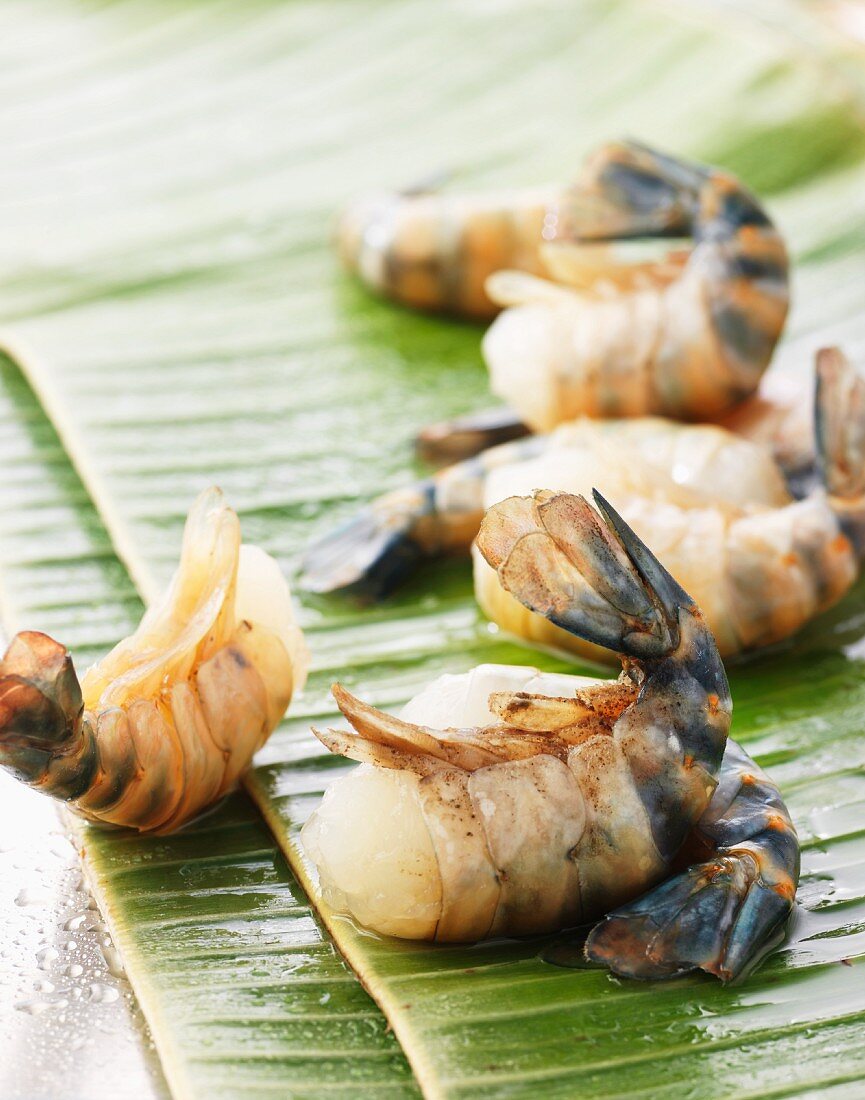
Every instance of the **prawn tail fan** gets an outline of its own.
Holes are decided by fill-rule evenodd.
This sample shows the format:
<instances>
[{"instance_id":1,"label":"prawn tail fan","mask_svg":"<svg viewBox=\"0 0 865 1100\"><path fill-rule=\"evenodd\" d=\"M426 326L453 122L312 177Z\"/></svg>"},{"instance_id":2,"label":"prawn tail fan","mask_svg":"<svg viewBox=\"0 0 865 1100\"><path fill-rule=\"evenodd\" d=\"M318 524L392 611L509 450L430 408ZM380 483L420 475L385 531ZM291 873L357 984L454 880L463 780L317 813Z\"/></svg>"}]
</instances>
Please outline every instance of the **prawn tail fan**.
<instances>
[{"instance_id":1,"label":"prawn tail fan","mask_svg":"<svg viewBox=\"0 0 865 1100\"><path fill-rule=\"evenodd\" d=\"M689 233L697 205L699 193L709 173L705 167L678 159L632 141L620 141L602 146L591 155L578 182L566 192L560 204L556 228L557 239L583 242L684 236Z\"/></svg>"},{"instance_id":2,"label":"prawn tail fan","mask_svg":"<svg viewBox=\"0 0 865 1100\"><path fill-rule=\"evenodd\" d=\"M754 859L748 853L732 853L713 861L694 865L633 902L614 911L592 930L585 944L586 959L602 964L621 976L646 980L669 979L698 968L729 982L744 975L777 941L792 907L790 896L781 894L760 879Z\"/></svg>"},{"instance_id":3,"label":"prawn tail fan","mask_svg":"<svg viewBox=\"0 0 865 1100\"><path fill-rule=\"evenodd\" d=\"M42 782L56 756L72 757L81 748L83 704L82 693L71 659L65 647L41 632L26 631L14 637L0 665L0 764L26 783L35 784Z\"/></svg>"},{"instance_id":4,"label":"prawn tail fan","mask_svg":"<svg viewBox=\"0 0 865 1100\"><path fill-rule=\"evenodd\" d=\"M800 848L792 820L778 788L737 743L727 743L718 786L707 809L681 855L696 858L690 866L636 900L612 912L591 931L584 946L587 960L601 963L622 976L643 979L668 978L699 968L725 981L735 981L750 972L780 940L793 905L800 872Z\"/></svg>"},{"instance_id":5,"label":"prawn tail fan","mask_svg":"<svg viewBox=\"0 0 865 1100\"><path fill-rule=\"evenodd\" d=\"M308 548L303 560L299 586L310 592L322 594L339 592L373 600L385 597L413 572L419 563L430 553L417 538L417 528L425 517L433 514L436 501L432 481L422 481L406 489L397 490L378 499L337 529L327 534Z\"/></svg>"},{"instance_id":6,"label":"prawn tail fan","mask_svg":"<svg viewBox=\"0 0 865 1100\"><path fill-rule=\"evenodd\" d=\"M430 424L421 430L415 440L415 449L421 459L439 466L450 464L468 459L490 448L525 437L530 434L530 429L516 413L507 407L499 407L485 410Z\"/></svg>"},{"instance_id":7,"label":"prawn tail fan","mask_svg":"<svg viewBox=\"0 0 865 1100\"><path fill-rule=\"evenodd\" d=\"M476 542L481 553L496 572L503 587L525 606L572 634L619 653L639 659L663 657L677 648L679 609L694 607L693 601L609 504L598 493L594 494L600 517L582 496L538 490L532 497L512 497L488 509Z\"/></svg>"}]
</instances>

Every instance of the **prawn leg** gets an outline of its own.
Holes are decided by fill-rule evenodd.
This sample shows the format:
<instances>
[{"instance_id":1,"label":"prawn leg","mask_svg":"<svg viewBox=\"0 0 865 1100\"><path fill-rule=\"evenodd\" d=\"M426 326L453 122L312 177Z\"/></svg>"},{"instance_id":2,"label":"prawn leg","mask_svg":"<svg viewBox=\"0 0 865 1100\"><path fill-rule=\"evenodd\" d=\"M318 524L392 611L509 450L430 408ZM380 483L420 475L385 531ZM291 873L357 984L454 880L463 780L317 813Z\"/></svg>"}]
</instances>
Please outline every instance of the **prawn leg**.
<instances>
[{"instance_id":1,"label":"prawn leg","mask_svg":"<svg viewBox=\"0 0 865 1100\"><path fill-rule=\"evenodd\" d=\"M614 910L590 932L584 946L585 959L602 964L621 976L650 980L671 978L699 968L728 983L747 974L777 941L792 910L800 869L800 854L796 831L777 787L740 746L730 740L727 745L717 789L707 809L687 841L686 854L697 861L635 901ZM555 945L546 957L560 965L580 965L562 945Z\"/></svg>"}]
</instances>

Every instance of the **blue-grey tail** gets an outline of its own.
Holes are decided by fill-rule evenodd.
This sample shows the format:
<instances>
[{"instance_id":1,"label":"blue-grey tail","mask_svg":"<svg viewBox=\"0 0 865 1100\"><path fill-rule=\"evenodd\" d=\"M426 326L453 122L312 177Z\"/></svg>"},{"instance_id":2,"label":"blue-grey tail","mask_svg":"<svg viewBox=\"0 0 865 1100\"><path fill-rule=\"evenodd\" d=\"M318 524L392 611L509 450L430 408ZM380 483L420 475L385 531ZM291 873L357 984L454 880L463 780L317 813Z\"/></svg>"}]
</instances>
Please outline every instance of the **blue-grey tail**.
<instances>
[{"instance_id":1,"label":"blue-grey tail","mask_svg":"<svg viewBox=\"0 0 865 1100\"><path fill-rule=\"evenodd\" d=\"M726 982L740 979L752 970L783 937L784 926L792 910L800 867L799 845L790 816L776 785L765 775L741 747L730 740L727 745L717 790L685 847L692 864L635 901L615 910L596 926L581 945L585 960L605 966L621 976L646 980L666 979L700 968ZM561 965L575 965L567 943L554 946L548 959Z\"/></svg>"},{"instance_id":2,"label":"blue-grey tail","mask_svg":"<svg viewBox=\"0 0 865 1100\"><path fill-rule=\"evenodd\" d=\"M560 204L556 240L593 241L684 237L691 236L700 191L709 171L700 165L682 160L633 141L619 141L602 146L588 159L585 169L575 185L567 191Z\"/></svg>"},{"instance_id":3,"label":"blue-grey tail","mask_svg":"<svg viewBox=\"0 0 865 1100\"><path fill-rule=\"evenodd\" d=\"M448 465L474 456L494 446L520 439L530 434L531 430L514 411L505 406L501 406L430 424L417 435L415 442L416 454L425 461L438 466Z\"/></svg>"},{"instance_id":4,"label":"blue-grey tail","mask_svg":"<svg viewBox=\"0 0 865 1100\"><path fill-rule=\"evenodd\" d=\"M602 519L581 495L538 491L532 498L513 497L488 509L477 538L478 549L497 573L502 586L522 604L568 632L623 655L640 659L661 658L677 648L681 608L694 608L693 601L606 500L597 492L593 495Z\"/></svg>"},{"instance_id":5,"label":"blue-grey tail","mask_svg":"<svg viewBox=\"0 0 865 1100\"><path fill-rule=\"evenodd\" d=\"M431 556L431 547L421 541L420 523L435 512L435 489L432 481L426 480L406 489L387 494L366 507L351 519L310 546L303 558L299 585L307 591L320 594L339 592L365 599L381 599L388 595L411 574L425 557Z\"/></svg>"}]
</instances>

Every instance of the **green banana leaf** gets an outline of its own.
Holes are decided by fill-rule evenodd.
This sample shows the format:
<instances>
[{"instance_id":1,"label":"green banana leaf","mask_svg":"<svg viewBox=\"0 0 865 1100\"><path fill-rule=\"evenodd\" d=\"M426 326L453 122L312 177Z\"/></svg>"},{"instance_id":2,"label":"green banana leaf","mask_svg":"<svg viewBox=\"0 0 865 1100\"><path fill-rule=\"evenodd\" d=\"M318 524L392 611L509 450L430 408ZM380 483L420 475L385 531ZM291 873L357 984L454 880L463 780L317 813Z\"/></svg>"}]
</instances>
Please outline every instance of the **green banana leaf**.
<instances>
[{"instance_id":1,"label":"green banana leaf","mask_svg":"<svg viewBox=\"0 0 865 1100\"><path fill-rule=\"evenodd\" d=\"M726 165L767 196L798 261L793 315L778 367L805 373L815 347L830 340L860 351L865 333L865 90L861 57L836 25L787 0L749 5L537 0L481 0L469 6L417 0L165 4L152 0L104 5L12 5L0 14L7 54L0 107L2 235L0 441L11 441L0 492L0 611L5 625L47 628L78 650L81 664L122 635L174 565L184 513L198 489L217 480L240 512L247 540L262 543L291 570L303 546L377 492L412 477L408 441L421 423L485 403L477 328L411 315L372 299L338 272L327 241L333 209L363 187L405 183L449 167L457 188L563 179L594 143L623 133ZM865 1018L865 738L862 734L865 595L861 590L786 646L731 668L736 734L782 784L804 843L800 907L787 944L745 985L729 990L698 976L652 987L542 963L538 941L447 948L379 941L326 912L296 840L299 826L344 762L322 755L308 724L332 719L328 685L336 677L381 705L397 705L431 677L488 659L573 668L494 633L475 611L467 565L453 561L427 569L397 598L372 611L325 599L304 601L303 619L315 660L309 688L265 750L247 789L193 829L157 841L79 830L92 882L113 929L176 1096L410 1095L417 1083L426 1095L685 1096L853 1095L865 1077L861 1032ZM335 950L340 950L384 1011L376 1009Z\"/></svg>"}]
</instances>

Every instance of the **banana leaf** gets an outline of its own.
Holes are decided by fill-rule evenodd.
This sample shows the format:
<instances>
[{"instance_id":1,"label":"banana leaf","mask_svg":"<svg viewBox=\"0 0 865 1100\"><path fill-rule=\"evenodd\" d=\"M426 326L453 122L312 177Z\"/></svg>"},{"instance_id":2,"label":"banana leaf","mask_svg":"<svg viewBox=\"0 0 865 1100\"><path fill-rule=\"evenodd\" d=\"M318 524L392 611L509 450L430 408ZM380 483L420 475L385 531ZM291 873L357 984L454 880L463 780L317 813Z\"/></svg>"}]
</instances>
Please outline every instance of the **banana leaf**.
<instances>
[{"instance_id":1,"label":"banana leaf","mask_svg":"<svg viewBox=\"0 0 865 1100\"><path fill-rule=\"evenodd\" d=\"M710 5L502 0L443 6L425 0L171 5L141 0L83 9L58 4L8 10L0 137L10 156L0 181L4 218L2 296L9 428L52 441L4 487L0 567L5 625L25 620L97 651L116 638L174 564L183 514L196 491L217 480L240 511L245 533L292 567L304 545L373 495L412 477L408 440L423 422L482 405L487 397L476 328L408 314L371 298L338 272L328 242L332 211L356 191L452 170L455 188L563 179L594 143L624 133L729 167L767 197L797 260L794 310L777 369L805 373L820 343L865 347L865 91L860 56L835 24L792 2ZM865 594L860 590L792 642L731 668L736 734L781 783L804 841L801 901L788 941L745 986L725 989L703 977L647 986L544 964L537 941L447 948L379 941L326 911L296 839L299 827L343 762L322 755L308 728L333 716L327 688L335 677L383 706L397 705L431 677L488 659L574 668L494 633L475 611L467 565L453 561L430 568L383 607L360 610L338 600L306 599L302 615L315 659L309 688L264 752L242 795L191 831L158 843L84 831L87 861L177 1096L398 1092L414 1088L386 1017L426 1095L687 1096L852 1095L865 1077L860 1035L865 1017L865 738L862 734ZM385 1012L378 1014L333 948L346 958ZM45 66L46 41L64 49L57 72Z\"/></svg>"}]
</instances>

